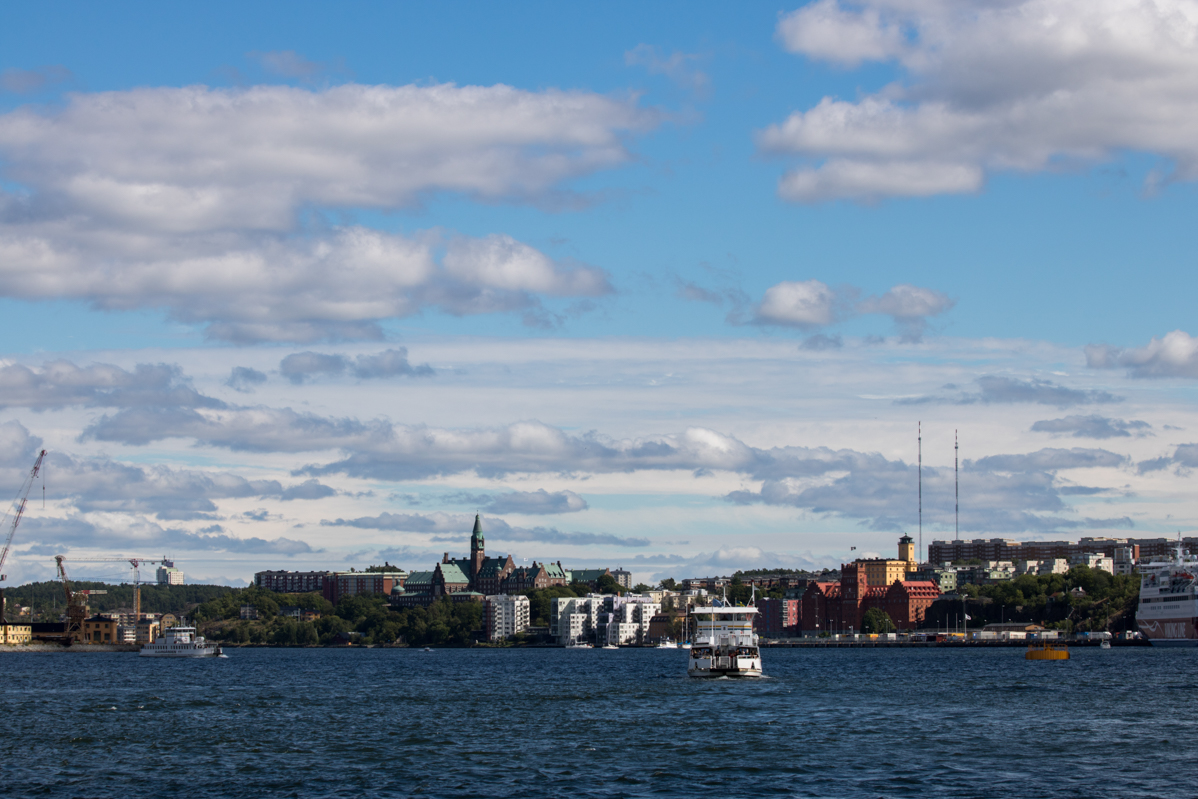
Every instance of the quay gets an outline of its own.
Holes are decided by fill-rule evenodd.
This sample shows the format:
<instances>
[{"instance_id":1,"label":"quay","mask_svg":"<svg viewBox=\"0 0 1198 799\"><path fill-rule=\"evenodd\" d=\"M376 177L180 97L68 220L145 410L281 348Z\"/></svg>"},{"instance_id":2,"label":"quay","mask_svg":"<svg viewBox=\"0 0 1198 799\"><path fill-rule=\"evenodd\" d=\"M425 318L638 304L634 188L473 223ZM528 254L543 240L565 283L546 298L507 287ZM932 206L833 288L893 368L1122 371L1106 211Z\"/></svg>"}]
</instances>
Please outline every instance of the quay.
<instances>
[{"instance_id":1,"label":"quay","mask_svg":"<svg viewBox=\"0 0 1198 799\"><path fill-rule=\"evenodd\" d=\"M965 648L969 649L982 648L1026 648L1028 644L1039 639L1023 640L1016 639L1008 640L917 640L853 639L847 637L839 640L828 638L810 638L786 640L762 640L759 645L763 648ZM1052 639L1054 643L1063 644L1071 648L1080 647L1100 647L1101 640L1071 640L1063 639ZM1109 640L1111 647L1136 647L1151 646L1150 641L1146 639Z\"/></svg>"}]
</instances>

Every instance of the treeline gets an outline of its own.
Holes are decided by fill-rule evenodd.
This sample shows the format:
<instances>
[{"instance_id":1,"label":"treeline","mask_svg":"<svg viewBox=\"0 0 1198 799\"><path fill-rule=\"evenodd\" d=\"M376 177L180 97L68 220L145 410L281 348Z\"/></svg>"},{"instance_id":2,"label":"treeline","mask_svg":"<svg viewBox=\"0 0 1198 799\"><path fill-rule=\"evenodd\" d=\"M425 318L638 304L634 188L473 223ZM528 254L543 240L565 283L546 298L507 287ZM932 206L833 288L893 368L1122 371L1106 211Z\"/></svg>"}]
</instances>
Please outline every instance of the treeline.
<instances>
[{"instance_id":1,"label":"treeline","mask_svg":"<svg viewBox=\"0 0 1198 799\"><path fill-rule=\"evenodd\" d=\"M160 586L156 584L144 584L141 588L141 610L146 613L187 613L192 607L232 593L236 590L228 586L210 585L188 585ZM15 618L15 605L32 606L36 620L57 620L59 615L65 611L66 597L62 582L56 580L31 583L4 590L11 617ZM134 608L134 586L129 584L114 585L89 581L71 581L72 590L93 589L104 590L108 593L89 596L87 605L92 613L101 613Z\"/></svg>"},{"instance_id":2,"label":"treeline","mask_svg":"<svg viewBox=\"0 0 1198 799\"><path fill-rule=\"evenodd\" d=\"M195 609L195 618L203 623L202 630L211 639L236 644L283 645L333 645L346 642L365 645L469 645L473 632L481 628L483 606L478 602L454 603L444 598L428 608L390 609L385 599L377 595L344 596L335 606L318 594L279 594L251 586L217 598ZM279 608L291 606L320 613L320 618L308 623L279 615ZM259 615L257 620L239 620L241 605L254 605Z\"/></svg>"},{"instance_id":3,"label":"treeline","mask_svg":"<svg viewBox=\"0 0 1198 799\"><path fill-rule=\"evenodd\" d=\"M969 627L1004 621L1034 622L1069 631L1118 631L1135 628L1135 613L1139 597L1139 574L1117 576L1079 564L1065 574L1043 575L1024 575L1012 580L981 586L963 585L959 592L967 597L963 611L961 602L939 601L929 609L926 627L952 626L955 618L959 624L962 612L970 616ZM1079 587L1083 593L1073 593Z\"/></svg>"}]
</instances>

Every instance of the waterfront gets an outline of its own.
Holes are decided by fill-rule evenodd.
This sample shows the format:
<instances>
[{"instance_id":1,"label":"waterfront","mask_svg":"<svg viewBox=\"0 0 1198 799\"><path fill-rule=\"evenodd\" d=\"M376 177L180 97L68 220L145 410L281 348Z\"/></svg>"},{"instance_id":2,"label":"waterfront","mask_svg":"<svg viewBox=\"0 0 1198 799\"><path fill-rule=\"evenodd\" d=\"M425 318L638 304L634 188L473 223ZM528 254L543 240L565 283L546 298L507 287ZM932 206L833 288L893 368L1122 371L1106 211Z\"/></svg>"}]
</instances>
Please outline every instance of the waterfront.
<instances>
[{"instance_id":1,"label":"waterfront","mask_svg":"<svg viewBox=\"0 0 1198 799\"><path fill-rule=\"evenodd\" d=\"M3 783L8 794L64 797L215 796L628 796L954 796L1156 796L1173 794L1198 750L1198 722L1186 711L1196 690L1197 650L1083 649L1061 663L1028 663L1019 649L768 650L765 680L687 680L682 650L436 650L239 649L223 660L161 661L124 654L12 654L5 656Z\"/></svg>"}]
</instances>

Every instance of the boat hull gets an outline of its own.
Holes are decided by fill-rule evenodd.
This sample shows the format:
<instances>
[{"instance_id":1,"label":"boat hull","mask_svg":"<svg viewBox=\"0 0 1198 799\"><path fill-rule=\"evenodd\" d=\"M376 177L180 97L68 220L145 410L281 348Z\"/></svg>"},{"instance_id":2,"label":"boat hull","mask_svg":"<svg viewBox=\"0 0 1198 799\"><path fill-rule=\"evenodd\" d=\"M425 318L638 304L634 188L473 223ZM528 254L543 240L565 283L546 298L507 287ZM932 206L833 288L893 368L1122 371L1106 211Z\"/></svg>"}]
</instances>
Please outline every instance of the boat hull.
<instances>
[{"instance_id":1,"label":"boat hull","mask_svg":"<svg viewBox=\"0 0 1198 799\"><path fill-rule=\"evenodd\" d=\"M1137 625L1143 637L1149 640L1153 646L1174 647L1198 647L1198 626L1195 619L1190 617L1153 619L1154 618L1137 618Z\"/></svg>"},{"instance_id":2,"label":"boat hull","mask_svg":"<svg viewBox=\"0 0 1198 799\"><path fill-rule=\"evenodd\" d=\"M171 658L192 658L217 657L222 654L220 650L215 649L198 650L191 652L157 652L142 650L138 653L140 657Z\"/></svg>"}]
</instances>

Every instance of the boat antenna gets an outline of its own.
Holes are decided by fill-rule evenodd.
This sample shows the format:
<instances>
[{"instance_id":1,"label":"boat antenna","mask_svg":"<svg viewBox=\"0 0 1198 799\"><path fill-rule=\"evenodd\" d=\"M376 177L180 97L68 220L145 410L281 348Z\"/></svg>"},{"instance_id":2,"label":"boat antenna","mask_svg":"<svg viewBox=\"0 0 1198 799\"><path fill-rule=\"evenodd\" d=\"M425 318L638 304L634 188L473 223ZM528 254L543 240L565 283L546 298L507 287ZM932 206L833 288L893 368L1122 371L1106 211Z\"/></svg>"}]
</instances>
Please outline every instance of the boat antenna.
<instances>
[{"instance_id":1,"label":"boat antenna","mask_svg":"<svg viewBox=\"0 0 1198 799\"><path fill-rule=\"evenodd\" d=\"M921 556L923 552L922 541L922 441L921 422L917 422L918 465L918 518L919 552Z\"/></svg>"},{"instance_id":2,"label":"boat antenna","mask_svg":"<svg viewBox=\"0 0 1198 799\"><path fill-rule=\"evenodd\" d=\"M958 443L957 432L955 429L954 434L954 466L955 488L955 537L958 542L959 540L959 486Z\"/></svg>"}]
</instances>

